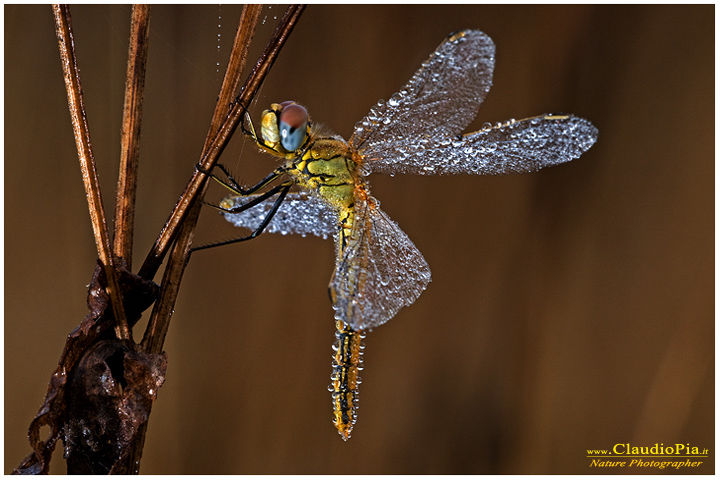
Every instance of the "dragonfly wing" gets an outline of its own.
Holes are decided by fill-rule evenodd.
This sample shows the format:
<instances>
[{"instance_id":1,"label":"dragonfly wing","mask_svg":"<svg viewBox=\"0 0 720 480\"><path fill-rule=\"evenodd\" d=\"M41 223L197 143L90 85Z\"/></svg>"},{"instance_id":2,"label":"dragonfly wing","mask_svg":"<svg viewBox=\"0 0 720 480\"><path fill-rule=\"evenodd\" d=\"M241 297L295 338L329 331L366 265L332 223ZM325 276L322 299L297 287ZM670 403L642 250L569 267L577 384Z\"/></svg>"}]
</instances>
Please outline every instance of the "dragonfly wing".
<instances>
[{"instance_id":1,"label":"dragonfly wing","mask_svg":"<svg viewBox=\"0 0 720 480\"><path fill-rule=\"evenodd\" d=\"M400 91L394 94L387 102L381 101L373 107L365 118L356 124L350 144L370 161L376 159L376 146L382 152L385 140L429 135L444 138L460 134L475 117L491 86L494 63L495 46L490 38L482 32L475 30L465 30L452 35L443 42Z\"/></svg>"},{"instance_id":2,"label":"dragonfly wing","mask_svg":"<svg viewBox=\"0 0 720 480\"><path fill-rule=\"evenodd\" d=\"M380 159L363 166L371 172L393 174L500 174L529 172L575 159L590 148L597 139L598 130L587 120L569 115L544 115L519 121L510 121L469 134L452 138L439 139L433 138L418 138L392 142L382 145L377 144L372 147Z\"/></svg>"},{"instance_id":3,"label":"dragonfly wing","mask_svg":"<svg viewBox=\"0 0 720 480\"><path fill-rule=\"evenodd\" d=\"M402 307L411 305L425 289L431 278L430 268L421 253L403 231L378 206L378 202L372 197L359 198L356 194L355 203L356 212L351 237L336 268L330 283L331 295L334 301L335 318L348 324L355 330L367 330L382 324L392 318Z\"/></svg>"},{"instance_id":4,"label":"dragonfly wing","mask_svg":"<svg viewBox=\"0 0 720 480\"><path fill-rule=\"evenodd\" d=\"M316 197L305 193L289 193L264 231L271 233L314 235L324 238L335 235L339 229L337 215L334 209ZM221 212L226 220L238 227L243 227L253 230L257 229L271 211L277 196L273 196L261 203L238 213ZM249 196L228 196L221 203L222 207L228 209L240 207L255 199L257 195Z\"/></svg>"}]
</instances>

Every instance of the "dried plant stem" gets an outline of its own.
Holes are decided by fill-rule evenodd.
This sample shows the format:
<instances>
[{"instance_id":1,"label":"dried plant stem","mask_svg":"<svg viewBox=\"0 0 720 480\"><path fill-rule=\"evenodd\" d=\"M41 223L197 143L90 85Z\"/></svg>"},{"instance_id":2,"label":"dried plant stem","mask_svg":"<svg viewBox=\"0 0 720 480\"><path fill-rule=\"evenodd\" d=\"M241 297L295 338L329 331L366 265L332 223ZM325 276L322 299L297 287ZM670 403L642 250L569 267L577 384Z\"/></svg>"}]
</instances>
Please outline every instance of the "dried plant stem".
<instances>
[{"instance_id":1,"label":"dried plant stem","mask_svg":"<svg viewBox=\"0 0 720 480\"><path fill-rule=\"evenodd\" d=\"M267 47L245 84L240 95L227 115L200 162L201 170L206 171L212 169L238 125L247 106L256 93L305 7L301 5L293 5L288 8ZM196 200L200 192L200 188L206 179L206 174L198 171L193 176L140 269L139 274L142 278L151 279L157 271L175 235L187 212L189 205Z\"/></svg>"},{"instance_id":2,"label":"dried plant stem","mask_svg":"<svg viewBox=\"0 0 720 480\"><path fill-rule=\"evenodd\" d=\"M139 348L144 352L154 354L161 354L179 290L182 278L189 256L190 247L201 206L201 202L196 202L191 208L189 213L179 232L178 237L171 252L167 267L164 273L160 298L155 302L147 330ZM138 474L147 431L151 406L147 410L148 421L140 425L131 445L127 448L127 457L123 459L122 465L117 469L117 473L130 474Z\"/></svg>"},{"instance_id":3,"label":"dried plant stem","mask_svg":"<svg viewBox=\"0 0 720 480\"><path fill-rule=\"evenodd\" d=\"M138 473L152 404L165 377L167 362L162 350L189 253L207 182L206 172L212 168L241 120L246 107L254 96L303 10L302 6L290 6L239 96L233 101L246 61L248 48L261 12L260 5L247 6L243 12L219 98L202 152L200 167L192 178L140 271L145 281L122 268L130 266L138 155L149 20L149 7L133 6L122 133L122 153L116 205L115 256L111 248L83 104L82 93L74 51L69 10L67 6L54 5L53 10L71 116L101 269L97 270L88 297L89 314L77 329L70 334L58 368L52 377L44 403L29 427L29 438L33 451L15 471L19 473L47 473L55 442L64 434L69 473ZM123 279L128 312L133 323L155 299L155 304L142 343L135 346L123 307L118 275ZM97 366L108 367L107 358L122 353L124 387L116 392L119 379L112 373L96 378ZM159 294L151 281L171 245L172 250ZM106 396L87 396L84 389L95 380L101 381ZM95 432L93 425L106 425L110 418L118 427ZM121 342L107 343L111 324ZM40 439L40 428L50 426L51 436L46 440ZM88 444L88 433L94 440Z\"/></svg>"},{"instance_id":4,"label":"dried plant stem","mask_svg":"<svg viewBox=\"0 0 720 480\"><path fill-rule=\"evenodd\" d=\"M200 202L196 201L191 208L192 213L185 220L171 258L163 278L161 294L153 309L141 346L145 352L161 353L167 331L177 295L184 268L188 260L190 246L199 214ZM204 151L208 148L222 121L238 86L246 63L247 53L250 44L262 9L259 5L245 7L241 16L233 47L221 88L219 97L205 143ZM199 187L198 198L202 198L207 185L207 181Z\"/></svg>"},{"instance_id":5,"label":"dried plant stem","mask_svg":"<svg viewBox=\"0 0 720 480\"><path fill-rule=\"evenodd\" d=\"M243 9L238 28L232 47L232 51L224 77L210 126L203 149L203 154L207 151L223 120L231 106L232 101L237 93L247 60L247 55L262 9L262 5L246 5Z\"/></svg>"},{"instance_id":6,"label":"dried plant stem","mask_svg":"<svg viewBox=\"0 0 720 480\"><path fill-rule=\"evenodd\" d=\"M115 328L117 337L121 340L130 341L132 336L124 311L110 243L101 195L83 102L81 85L74 50L74 46L69 9L67 5L53 5L56 31L59 46L71 117L91 219L99 259L105 271L107 282L107 290L116 320Z\"/></svg>"},{"instance_id":7,"label":"dried plant stem","mask_svg":"<svg viewBox=\"0 0 720 480\"><path fill-rule=\"evenodd\" d=\"M125 263L125 267L130 271L132 263L133 226L134 222L139 146L148 44L150 5L133 5L132 10L130 39L128 53L121 140L121 159L116 196L114 232L114 254Z\"/></svg>"},{"instance_id":8,"label":"dried plant stem","mask_svg":"<svg viewBox=\"0 0 720 480\"><path fill-rule=\"evenodd\" d=\"M184 271L189 259L190 249L201 207L201 202L197 200L190 204L189 211L176 240L163 278L160 298L155 302L141 346L142 351L158 354L162 352L165 338L167 333ZM247 52L263 7L256 5L248 5L243 9L228 65L203 150L204 156L218 130L240 82L247 58ZM143 450L147 429L147 422L139 430L127 465L136 473ZM198 199L203 199L208 182L203 182L198 191Z\"/></svg>"}]
</instances>

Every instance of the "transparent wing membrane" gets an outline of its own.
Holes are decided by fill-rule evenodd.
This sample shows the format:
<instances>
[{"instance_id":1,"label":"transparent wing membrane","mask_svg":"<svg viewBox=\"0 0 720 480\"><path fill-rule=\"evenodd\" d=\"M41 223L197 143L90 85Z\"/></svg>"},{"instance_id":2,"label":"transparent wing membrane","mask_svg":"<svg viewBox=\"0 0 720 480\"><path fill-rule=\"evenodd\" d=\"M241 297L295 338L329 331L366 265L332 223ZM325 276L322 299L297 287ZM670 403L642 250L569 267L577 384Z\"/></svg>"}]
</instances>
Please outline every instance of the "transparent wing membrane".
<instances>
[{"instance_id":1,"label":"transparent wing membrane","mask_svg":"<svg viewBox=\"0 0 720 480\"><path fill-rule=\"evenodd\" d=\"M289 193L264 231L269 233L296 234L306 235L310 234L325 238L333 236L338 230L337 213L320 199L305 193ZM239 213L222 213L226 220L238 227L243 227L253 230L257 229L271 211L277 196L273 196L261 203ZM258 194L248 196L228 196L221 203L222 207L228 209L238 208L258 197Z\"/></svg>"},{"instance_id":2,"label":"transparent wing membrane","mask_svg":"<svg viewBox=\"0 0 720 480\"><path fill-rule=\"evenodd\" d=\"M465 30L449 36L422 65L406 85L386 102L380 101L356 127L348 144L338 137L306 137L307 150L296 150L297 158L258 142L267 151L287 160L286 171L306 193L289 193L265 229L269 232L311 234L326 238L333 235L339 242L336 268L330 284L337 319L357 330L369 329L390 320L402 307L414 303L430 281L430 271L426 261L406 234L380 209L368 190L362 176L372 173L453 174L500 174L529 172L577 158L595 144L598 130L588 121L571 115L546 115L489 126L477 132L461 135L463 131L475 117L491 86L496 47L488 36L477 30ZM256 229L272 214L275 197L239 213L224 213L227 219L238 226ZM241 207L258 196L227 197L223 206ZM295 104L287 102L275 106L278 112Z\"/></svg>"},{"instance_id":3,"label":"transparent wing membrane","mask_svg":"<svg viewBox=\"0 0 720 480\"><path fill-rule=\"evenodd\" d=\"M494 63L495 46L490 38L481 31L467 30L450 36L443 42L400 91L396 93L386 102L380 101L363 120L356 124L350 144L370 161L378 158L370 151L365 151L368 146L394 140L427 137L447 138L460 134L475 117L491 86Z\"/></svg>"},{"instance_id":4,"label":"transparent wing membrane","mask_svg":"<svg viewBox=\"0 0 720 480\"><path fill-rule=\"evenodd\" d=\"M338 261L330 286L334 293L336 318L350 325L356 330L366 330L384 323L394 316L402 307L412 304L426 287L431 278L429 266L422 255L413 243L394 221L378 207L378 203L374 198L363 196L355 199L355 214L352 232L347 245ZM335 236L339 229L336 211L314 196L303 193L292 193L287 195L264 231L270 233L314 235L324 238ZM259 227L271 211L277 197L273 196L261 203L238 213L222 212L223 216L233 225L254 230ZM227 209L240 208L259 196L229 196L222 201L221 206Z\"/></svg>"},{"instance_id":5,"label":"transparent wing membrane","mask_svg":"<svg viewBox=\"0 0 720 480\"><path fill-rule=\"evenodd\" d=\"M334 298L335 318L349 324L356 330L367 330L382 324L392 318L402 307L411 305L425 289L431 279L430 268L421 253L403 231L379 208L375 199L369 196L363 198L356 196L355 205L356 214L350 240L329 284Z\"/></svg>"},{"instance_id":6,"label":"transparent wing membrane","mask_svg":"<svg viewBox=\"0 0 720 480\"><path fill-rule=\"evenodd\" d=\"M365 153L379 159L363 164L363 173L412 174L500 174L532 172L548 166L559 164L578 158L594 144L597 138L597 130L588 120L568 115L545 115L519 121L511 121L455 138L435 138L391 139L368 146Z\"/></svg>"}]
</instances>

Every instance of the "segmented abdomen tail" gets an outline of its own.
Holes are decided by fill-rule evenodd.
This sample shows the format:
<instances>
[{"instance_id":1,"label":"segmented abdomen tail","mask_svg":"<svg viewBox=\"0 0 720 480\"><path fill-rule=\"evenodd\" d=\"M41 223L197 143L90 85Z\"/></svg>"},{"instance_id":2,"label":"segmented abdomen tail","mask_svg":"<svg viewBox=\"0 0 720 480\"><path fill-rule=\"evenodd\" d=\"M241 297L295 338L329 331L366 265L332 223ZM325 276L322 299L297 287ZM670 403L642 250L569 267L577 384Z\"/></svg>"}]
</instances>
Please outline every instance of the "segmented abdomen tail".
<instances>
[{"instance_id":1,"label":"segmented abdomen tail","mask_svg":"<svg viewBox=\"0 0 720 480\"><path fill-rule=\"evenodd\" d=\"M342 321L336 320L336 342L333 348L335 352L333 358L333 372L329 389L332 393L334 415L333 422L344 440L349 438L357 417L358 397L358 386L361 382L359 372L362 368L362 355L364 348L362 341L365 335L354 330Z\"/></svg>"}]
</instances>

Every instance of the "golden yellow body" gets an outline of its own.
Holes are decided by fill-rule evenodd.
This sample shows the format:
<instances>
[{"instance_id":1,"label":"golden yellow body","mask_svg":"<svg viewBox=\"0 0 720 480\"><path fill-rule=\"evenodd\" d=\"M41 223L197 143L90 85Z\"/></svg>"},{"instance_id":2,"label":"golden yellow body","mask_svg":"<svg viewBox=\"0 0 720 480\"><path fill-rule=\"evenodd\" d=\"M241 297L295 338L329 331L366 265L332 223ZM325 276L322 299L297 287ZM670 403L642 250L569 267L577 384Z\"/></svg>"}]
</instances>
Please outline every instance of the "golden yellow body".
<instances>
[{"instance_id":1,"label":"golden yellow body","mask_svg":"<svg viewBox=\"0 0 720 480\"><path fill-rule=\"evenodd\" d=\"M338 210L338 221L341 226L338 257L341 258L352 228L354 217L354 190L364 184L356 173L357 167L353 161L346 142L332 138L321 138L312 141L309 149L297 163L288 172L296 181L299 186L314 192Z\"/></svg>"},{"instance_id":2,"label":"golden yellow body","mask_svg":"<svg viewBox=\"0 0 720 480\"><path fill-rule=\"evenodd\" d=\"M337 342L335 346L336 352L334 356L332 382L329 389L332 393L334 415L332 421L345 441L349 437L356 419L356 410L358 402L358 386L360 382L359 371L362 367L362 351L364 347L362 343L363 334L354 331L347 325L340 321L336 321L336 334Z\"/></svg>"},{"instance_id":3,"label":"golden yellow body","mask_svg":"<svg viewBox=\"0 0 720 480\"><path fill-rule=\"evenodd\" d=\"M337 326L332 385L335 425L344 439L348 438L355 422L363 333L392 319L400 310L416 301L431 280L430 266L408 236L380 209L363 177L372 173L436 175L455 174L491 175L530 172L577 158L597 141L597 129L588 121L568 114L546 115L485 125L480 131L464 133L491 87L496 47L487 35L477 30L466 30L450 35L422 65L405 86L386 101L379 101L356 126L348 142L339 137L315 136L306 109L292 102L274 104L262 114L261 136L250 132L260 148L286 162L257 185L246 189L235 184L236 194L220 204L227 219L237 226L254 230L252 234L226 243L252 239L264 231L335 236L337 260L329 288ZM288 192L296 184L310 195ZM284 178L280 184L254 195L279 178Z\"/></svg>"},{"instance_id":4,"label":"golden yellow body","mask_svg":"<svg viewBox=\"0 0 720 480\"><path fill-rule=\"evenodd\" d=\"M350 238L355 217L355 196L359 194L364 198L367 194L365 182L358 173L358 166L353 158L353 154L347 142L338 137L315 137L307 125L304 140L297 150L291 151L283 147L279 130L280 113L287 104L274 104L263 113L261 124L262 138L255 137L258 146L268 153L286 159L286 164L276 172L289 174L298 186L319 196L337 212L339 231L337 258L341 259ZM336 339L331 389L334 409L333 422L344 440L348 440L355 422L358 399L359 372L361 368L362 342L364 335L338 319L336 323Z\"/></svg>"}]
</instances>

